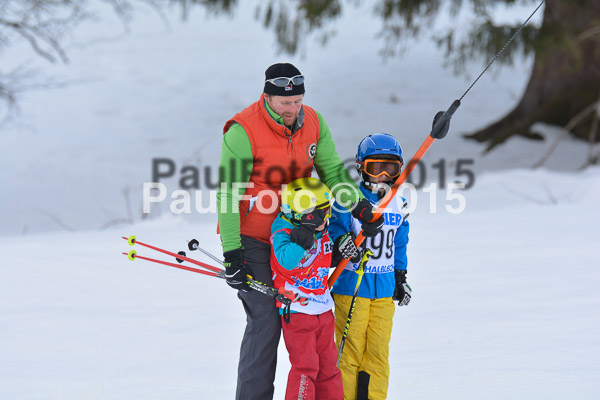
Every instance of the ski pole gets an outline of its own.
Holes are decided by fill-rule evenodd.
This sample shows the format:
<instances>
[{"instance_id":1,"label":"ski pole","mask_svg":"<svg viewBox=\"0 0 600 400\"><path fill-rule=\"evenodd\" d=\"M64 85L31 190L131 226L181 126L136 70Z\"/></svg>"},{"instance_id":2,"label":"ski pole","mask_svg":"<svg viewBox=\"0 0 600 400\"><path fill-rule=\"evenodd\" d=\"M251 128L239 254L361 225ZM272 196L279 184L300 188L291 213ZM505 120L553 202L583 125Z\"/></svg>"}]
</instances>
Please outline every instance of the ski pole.
<instances>
[{"instance_id":1,"label":"ski pole","mask_svg":"<svg viewBox=\"0 0 600 400\"><path fill-rule=\"evenodd\" d=\"M202 274L219 278L225 279L224 269L218 272L201 270L197 268L189 267L177 264L143 256L137 255L136 250L132 250L128 253L121 253L127 255L129 259L133 261L133 260L138 258L143 260L152 262L185 270Z\"/></svg>"},{"instance_id":2,"label":"ski pole","mask_svg":"<svg viewBox=\"0 0 600 400\"><path fill-rule=\"evenodd\" d=\"M250 276L248 276L248 284L250 288L264 294L274 298L289 307L290 304L294 302L298 302L303 305L307 304L308 299L304 298L293 292L283 289L276 289L265 284L255 280ZM127 255L130 260L140 259L168 266L193 272L209 276L225 279L225 271L219 268L219 272L207 271L199 269L152 258L137 255L135 250L132 250L128 253L121 253Z\"/></svg>"},{"instance_id":3,"label":"ski pole","mask_svg":"<svg viewBox=\"0 0 600 400\"><path fill-rule=\"evenodd\" d=\"M131 246L138 244L156 251L181 259L210 270L211 271L207 271L151 258L140 256L136 254L135 250L132 250L128 253L123 253L132 261L138 258L148 261L157 263L206 275L225 279L225 270L172 252L138 241L133 235L128 238L122 236ZM309 299L302 297L298 294L282 288L277 289L255 280L252 276L247 275L248 283L250 288L257 291L274 298L287 306L293 302L297 302L303 305L308 304Z\"/></svg>"},{"instance_id":4,"label":"ski pole","mask_svg":"<svg viewBox=\"0 0 600 400\"><path fill-rule=\"evenodd\" d=\"M363 249L362 256L357 269L356 272L358 276L347 318L342 337L338 351L337 366L339 367L340 362L343 350L346 340L348 333L351 320L353 314L360 285L361 284L365 266L371 256L374 254L371 249Z\"/></svg>"},{"instance_id":5,"label":"ski pole","mask_svg":"<svg viewBox=\"0 0 600 400\"><path fill-rule=\"evenodd\" d=\"M199 242L197 239L193 239L188 242L188 249L192 251L197 250L201 251L203 253L215 261L222 265L224 265L223 261L221 260L217 257L206 250L199 247Z\"/></svg>"},{"instance_id":6,"label":"ski pole","mask_svg":"<svg viewBox=\"0 0 600 400\"><path fill-rule=\"evenodd\" d=\"M183 255L174 253L151 245L138 241L135 236L131 235L129 238L125 237L121 237L126 240L127 240L130 246L137 244L168 255L173 257L177 259L178 258L196 265L210 270L216 272L223 271L222 269L184 256Z\"/></svg>"},{"instance_id":7,"label":"ski pole","mask_svg":"<svg viewBox=\"0 0 600 400\"><path fill-rule=\"evenodd\" d=\"M221 265L224 266L224 262L206 250L203 249L199 247L199 241L196 239L191 239L188 243L188 248L190 251L194 251L198 250L200 251ZM185 257L187 252L183 251L179 251L177 254L181 255ZM181 263L185 260L178 258L176 258L177 262Z\"/></svg>"},{"instance_id":8,"label":"ski pole","mask_svg":"<svg viewBox=\"0 0 600 400\"><path fill-rule=\"evenodd\" d=\"M435 140L444 138L448 132L450 120L453 115L460 105L460 100L455 100L449 108L444 112L440 111L435 116L432 130L392 187L386 194L374 212L374 216L371 222L377 220L395 196L399 188L406 180L408 176L413 170ZM348 259L342 259L328 279L329 288L331 288L341 273L348 262ZM354 242L358 249L365 238L361 229Z\"/></svg>"},{"instance_id":9,"label":"ski pole","mask_svg":"<svg viewBox=\"0 0 600 400\"><path fill-rule=\"evenodd\" d=\"M188 243L188 249L194 251L196 250L200 251L207 256L218 262L222 265L224 265L223 261L222 261L214 255L208 251L200 247L198 239L191 239ZM280 288L277 290L287 298L292 299L292 302L298 302L302 305L307 305L309 299L302 297L298 294L291 291ZM246 275L250 278L253 278L249 275ZM262 284L263 285L268 287L268 285Z\"/></svg>"}]
</instances>

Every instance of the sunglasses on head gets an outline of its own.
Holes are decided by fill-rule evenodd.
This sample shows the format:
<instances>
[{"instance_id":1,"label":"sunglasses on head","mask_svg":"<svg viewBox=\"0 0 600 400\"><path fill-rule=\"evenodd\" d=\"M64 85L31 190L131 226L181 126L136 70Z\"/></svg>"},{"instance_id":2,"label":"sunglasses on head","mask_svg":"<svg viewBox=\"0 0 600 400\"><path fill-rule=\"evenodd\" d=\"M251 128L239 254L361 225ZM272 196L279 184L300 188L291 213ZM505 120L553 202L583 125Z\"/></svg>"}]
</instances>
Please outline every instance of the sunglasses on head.
<instances>
[{"instance_id":1,"label":"sunglasses on head","mask_svg":"<svg viewBox=\"0 0 600 400\"><path fill-rule=\"evenodd\" d=\"M303 83L304 81L304 76L302 75L297 75L293 77L279 77L265 80L265 82L268 82L278 87L285 87L291 84L295 85L299 85Z\"/></svg>"},{"instance_id":2,"label":"sunglasses on head","mask_svg":"<svg viewBox=\"0 0 600 400\"><path fill-rule=\"evenodd\" d=\"M385 175L391 178L395 178L400 175L401 169L403 164L400 160L378 159L367 159L362 162L357 162L361 171L372 177L379 177Z\"/></svg>"}]
</instances>

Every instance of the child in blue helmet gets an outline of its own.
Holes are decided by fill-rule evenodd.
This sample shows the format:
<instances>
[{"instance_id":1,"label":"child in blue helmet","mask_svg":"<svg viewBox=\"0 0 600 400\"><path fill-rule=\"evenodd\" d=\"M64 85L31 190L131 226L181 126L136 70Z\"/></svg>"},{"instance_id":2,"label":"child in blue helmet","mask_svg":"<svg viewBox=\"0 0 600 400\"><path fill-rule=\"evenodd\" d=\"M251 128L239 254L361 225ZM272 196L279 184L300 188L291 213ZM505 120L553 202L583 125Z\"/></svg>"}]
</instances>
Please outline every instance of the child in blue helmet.
<instances>
[{"instance_id":1,"label":"child in blue helmet","mask_svg":"<svg viewBox=\"0 0 600 400\"><path fill-rule=\"evenodd\" d=\"M339 367L341 372L344 389L344 399L366 399L375 400L387 398L389 370L389 348L395 299L401 307L407 305L411 297L411 288L406 282L407 265L406 248L408 241L409 225L404 212L405 200L398 197L390 202L384 213L385 223L380 233L373 237L366 238L363 244L374 252L365 268ZM357 168L361 178L360 191L375 207L399 177L403 163L402 150L396 139L388 134L380 133L367 136L359 144L356 159ZM359 253L352 242L361 229L361 223L345 210L333 209L329 231L332 239L340 250L354 255L331 289L335 303L336 325L336 341L339 346L357 281L358 275L353 271L358 267Z\"/></svg>"}]
</instances>

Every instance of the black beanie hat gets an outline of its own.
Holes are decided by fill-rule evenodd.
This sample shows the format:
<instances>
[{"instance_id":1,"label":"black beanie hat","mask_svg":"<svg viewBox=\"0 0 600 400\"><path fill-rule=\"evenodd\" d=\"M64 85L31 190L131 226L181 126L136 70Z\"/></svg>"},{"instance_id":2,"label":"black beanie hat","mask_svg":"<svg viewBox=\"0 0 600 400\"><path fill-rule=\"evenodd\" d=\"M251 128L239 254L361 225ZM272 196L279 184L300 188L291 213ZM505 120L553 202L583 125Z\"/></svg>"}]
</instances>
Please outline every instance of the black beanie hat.
<instances>
[{"instance_id":1,"label":"black beanie hat","mask_svg":"<svg viewBox=\"0 0 600 400\"><path fill-rule=\"evenodd\" d=\"M289 63L278 63L270 66L265 72L265 79L264 93L266 94L280 96L291 96L300 95L305 93L304 83L297 85L290 84L285 87L279 87L274 85L266 80L281 77L293 77L301 74L301 72L293 65Z\"/></svg>"}]
</instances>

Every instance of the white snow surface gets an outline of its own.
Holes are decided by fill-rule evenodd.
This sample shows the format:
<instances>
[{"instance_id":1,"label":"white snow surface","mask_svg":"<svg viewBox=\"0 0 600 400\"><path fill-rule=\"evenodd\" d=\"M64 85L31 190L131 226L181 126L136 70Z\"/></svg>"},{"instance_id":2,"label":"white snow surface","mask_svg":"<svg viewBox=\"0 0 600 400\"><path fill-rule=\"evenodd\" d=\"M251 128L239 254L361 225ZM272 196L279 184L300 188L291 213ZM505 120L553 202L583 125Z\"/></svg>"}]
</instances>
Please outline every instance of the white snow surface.
<instances>
[{"instance_id":1,"label":"white snow surface","mask_svg":"<svg viewBox=\"0 0 600 400\"><path fill-rule=\"evenodd\" d=\"M600 278L595 243L600 236L598 201L600 194L600 168L577 174L526 170L486 174L478 185L466 192L467 208L457 216L439 208L436 214L418 209L410 216L409 281L414 291L410 306L396 309L391 343L389 399L565 399L596 399L600 386L597 377L600 372L600 348L597 317L600 300L597 288ZM176 251L186 248L186 239L197 237L204 248L218 255L220 246L214 222L190 222L181 217L166 216L160 219L127 227L77 233L52 233L5 237L0 244L0 324L2 328L0 378L0 399L231 399L234 395L238 352L245 321L241 303L222 280L140 260L130 261L121 253L132 249L121 237L135 234L139 241ZM283 398L289 364L284 346L280 346L275 398ZM138 255L173 261L167 256L136 245ZM187 252L202 261L212 261L203 255Z\"/></svg>"},{"instance_id":2,"label":"white snow surface","mask_svg":"<svg viewBox=\"0 0 600 400\"><path fill-rule=\"evenodd\" d=\"M185 25L174 20L168 32L151 11L135 20L126 36L116 21L82 27L69 50L70 64L49 66L28 57L24 45L3 55L3 63L32 65L77 84L23 95L20 122L0 128L0 343L0 400L46 400L229 399L234 397L238 350L246 319L238 298L221 280L138 260L131 262L122 253L131 249L121 237L135 234L140 241L178 252L186 247L186 240L196 237L207 250L220 255L215 214L171 215L168 202L150 220L140 221L141 183L150 180L152 158L167 157L177 163L177 176L164 181L171 192L177 188L182 166L214 167L220 156L221 129L226 120L259 97L265 67L280 60L294 62L307 77L305 103L321 112L329 124L341 157L351 161L359 139L372 132L389 132L398 137L409 159L427 135L433 115L460 96L483 67L478 63L468 64L469 77L455 75L441 65L441 51L425 40L408 47L404 57L384 61L377 55L382 43L374 38L380 26L367 5L346 8L344 18L333 24L337 33L324 48L309 40L300 56L284 57L273 51L273 33L265 31L253 18L253 8L245 2L231 19L205 19L197 11ZM425 159L428 184L439 174L432 164L446 160L446 181L464 180L454 172L459 159L474 159L475 184L461 193L467 202L463 212L453 215L446 207L456 208L457 200L446 200L446 190L437 190L435 201L423 190L410 200L412 206L408 277L414 293L410 306L396 310L391 346L389 399L596 399L600 391L600 349L598 316L600 275L595 244L600 236L600 168L578 171L589 149L586 144L566 138L542 170L530 170L562 132L555 127L539 126L547 140L537 143L514 138L484 157L481 146L461 139L459 134L481 128L513 107L525 87L532 59L524 59L509 68L491 70L471 91L453 118L449 137L435 142ZM275 398L283 398L289 364L282 340L280 347ZM506 20L522 19L529 7L516 7L500 11ZM132 210L132 224L111 225L112 221L127 218L126 197ZM173 261L163 255L137 246L138 254ZM204 175L200 183L203 197L208 195ZM107 39L78 46L99 37Z\"/></svg>"}]
</instances>

